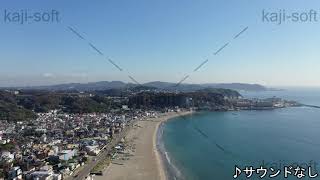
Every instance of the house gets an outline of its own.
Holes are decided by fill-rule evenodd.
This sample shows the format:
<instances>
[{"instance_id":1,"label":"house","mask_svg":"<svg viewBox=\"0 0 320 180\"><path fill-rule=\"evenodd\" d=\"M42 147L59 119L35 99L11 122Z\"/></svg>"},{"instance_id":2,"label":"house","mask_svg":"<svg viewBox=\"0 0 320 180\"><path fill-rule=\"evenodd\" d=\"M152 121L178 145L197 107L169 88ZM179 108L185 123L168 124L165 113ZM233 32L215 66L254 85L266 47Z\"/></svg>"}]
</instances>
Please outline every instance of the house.
<instances>
[{"instance_id":1,"label":"house","mask_svg":"<svg viewBox=\"0 0 320 180\"><path fill-rule=\"evenodd\" d=\"M87 146L85 147L88 154L89 155L95 156L99 154L100 152L99 146Z\"/></svg>"},{"instance_id":2,"label":"house","mask_svg":"<svg viewBox=\"0 0 320 180\"><path fill-rule=\"evenodd\" d=\"M2 154L0 160L3 160L7 162L12 162L14 159L14 154L9 153L11 152L6 151L2 152Z\"/></svg>"},{"instance_id":3,"label":"house","mask_svg":"<svg viewBox=\"0 0 320 180\"><path fill-rule=\"evenodd\" d=\"M62 175L60 174L54 174L52 166L45 166L41 167L38 171L35 171L27 175L26 174L26 179L29 180L39 179L40 180L60 180L62 179Z\"/></svg>"},{"instance_id":4,"label":"house","mask_svg":"<svg viewBox=\"0 0 320 180\"><path fill-rule=\"evenodd\" d=\"M43 180L49 180L53 179L53 174L52 172L44 171L36 171L34 172L33 172L29 174L26 176L26 180L32 180L36 179Z\"/></svg>"},{"instance_id":5,"label":"house","mask_svg":"<svg viewBox=\"0 0 320 180\"><path fill-rule=\"evenodd\" d=\"M1 136L0 143L1 144L3 145L9 143L10 141L10 139L3 139Z\"/></svg>"},{"instance_id":6,"label":"house","mask_svg":"<svg viewBox=\"0 0 320 180\"><path fill-rule=\"evenodd\" d=\"M125 110L129 110L131 109L127 106L129 105L122 105L122 109Z\"/></svg>"},{"instance_id":7,"label":"house","mask_svg":"<svg viewBox=\"0 0 320 180\"><path fill-rule=\"evenodd\" d=\"M72 150L63 150L59 153L58 154L60 160L62 160L67 161L71 159L75 156L76 156L77 152L78 151L74 149Z\"/></svg>"},{"instance_id":8,"label":"house","mask_svg":"<svg viewBox=\"0 0 320 180\"><path fill-rule=\"evenodd\" d=\"M8 173L8 179L22 179L22 171L20 167L13 167Z\"/></svg>"}]
</instances>

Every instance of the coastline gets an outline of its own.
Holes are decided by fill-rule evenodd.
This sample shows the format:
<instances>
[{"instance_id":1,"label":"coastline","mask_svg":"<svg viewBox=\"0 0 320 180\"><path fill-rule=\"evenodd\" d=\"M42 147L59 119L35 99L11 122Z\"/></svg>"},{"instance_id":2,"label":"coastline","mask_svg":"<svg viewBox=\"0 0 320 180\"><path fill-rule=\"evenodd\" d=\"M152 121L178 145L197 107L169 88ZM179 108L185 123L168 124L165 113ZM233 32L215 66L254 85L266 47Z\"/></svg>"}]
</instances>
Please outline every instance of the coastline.
<instances>
[{"instance_id":1,"label":"coastline","mask_svg":"<svg viewBox=\"0 0 320 180\"><path fill-rule=\"evenodd\" d=\"M154 150L156 154L158 164L158 168L160 172L160 174L161 180L177 179L177 177L181 177L180 171L174 166L171 161L168 154L165 149L162 138L163 132L163 126L165 122L173 118L188 115L193 113L193 111L184 111L186 112L177 113L173 113L173 115L166 115L170 117L166 117L163 121L159 122L155 130L154 135L154 143L153 141Z\"/></svg>"},{"instance_id":2,"label":"coastline","mask_svg":"<svg viewBox=\"0 0 320 180\"><path fill-rule=\"evenodd\" d=\"M145 120L141 120L135 123L132 129L130 129L126 137L126 141L128 141L128 146L132 148L130 157L125 160L118 159L113 161L105 170L102 176L95 176L93 179L102 180L107 178L113 180L128 180L126 179L135 180L151 179L156 180L164 180L168 179L168 175L171 174L167 172L168 168L167 165L166 160L158 146L158 133L163 122L164 122L175 117L191 114L194 113L191 111L187 111L183 112L178 113L174 112L167 113L159 117L155 118L150 118Z\"/></svg>"}]
</instances>

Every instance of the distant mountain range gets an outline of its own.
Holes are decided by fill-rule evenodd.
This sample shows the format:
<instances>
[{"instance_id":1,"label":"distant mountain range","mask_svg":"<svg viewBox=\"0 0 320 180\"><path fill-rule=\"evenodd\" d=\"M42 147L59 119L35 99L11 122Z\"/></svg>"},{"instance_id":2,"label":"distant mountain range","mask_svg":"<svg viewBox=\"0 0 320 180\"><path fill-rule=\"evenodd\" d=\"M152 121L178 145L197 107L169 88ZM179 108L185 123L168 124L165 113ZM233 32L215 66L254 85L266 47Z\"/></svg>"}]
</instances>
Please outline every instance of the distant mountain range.
<instances>
[{"instance_id":1,"label":"distant mountain range","mask_svg":"<svg viewBox=\"0 0 320 180\"><path fill-rule=\"evenodd\" d=\"M190 91L194 91L206 88L220 88L236 90L245 91L261 91L274 90L258 84L234 83L218 83L196 84L180 84L178 85L175 83L157 81L145 83L140 86L141 89L154 89L169 90ZM30 89L41 90L62 91L72 90L81 91L100 91L114 89L122 89L139 88L139 86L135 84L129 83L125 83L121 81L99 81L101 82L79 83L71 83L54 85L46 86L33 86L27 87L5 88L1 89Z\"/></svg>"}]
</instances>

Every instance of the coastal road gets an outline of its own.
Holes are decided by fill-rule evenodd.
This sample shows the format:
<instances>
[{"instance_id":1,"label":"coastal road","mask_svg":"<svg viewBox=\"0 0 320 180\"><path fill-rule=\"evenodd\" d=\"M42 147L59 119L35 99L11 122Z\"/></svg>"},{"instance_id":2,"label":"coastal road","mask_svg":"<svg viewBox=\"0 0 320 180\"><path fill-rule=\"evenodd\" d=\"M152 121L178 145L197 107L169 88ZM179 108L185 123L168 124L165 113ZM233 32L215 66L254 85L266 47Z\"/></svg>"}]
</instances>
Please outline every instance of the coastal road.
<instances>
[{"instance_id":1,"label":"coastal road","mask_svg":"<svg viewBox=\"0 0 320 180\"><path fill-rule=\"evenodd\" d=\"M105 147L105 149L100 152L95 158L97 160L93 161L92 161L84 165L83 169L76 174L66 179L69 180L75 179L79 180L82 180L89 176L93 168L108 155L109 152L111 152L112 148L116 146L121 140L121 139L125 137L127 133L131 128L135 121L132 121L126 126L122 132L116 135L115 136L113 140Z\"/></svg>"}]
</instances>

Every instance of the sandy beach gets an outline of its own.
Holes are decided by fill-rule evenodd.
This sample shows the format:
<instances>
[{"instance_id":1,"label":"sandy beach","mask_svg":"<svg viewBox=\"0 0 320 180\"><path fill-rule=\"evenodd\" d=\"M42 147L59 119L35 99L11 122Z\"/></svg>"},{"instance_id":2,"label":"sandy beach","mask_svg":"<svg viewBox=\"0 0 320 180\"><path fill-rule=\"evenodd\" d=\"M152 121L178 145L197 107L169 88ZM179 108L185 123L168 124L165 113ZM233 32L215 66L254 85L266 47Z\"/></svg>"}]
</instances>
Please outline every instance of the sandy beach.
<instances>
[{"instance_id":1,"label":"sandy beach","mask_svg":"<svg viewBox=\"0 0 320 180\"><path fill-rule=\"evenodd\" d=\"M97 176L93 179L102 180L108 179L113 180L163 180L167 179L161 156L157 149L157 131L161 123L169 119L177 116L182 115L190 114L192 112L182 112L178 114L173 112L174 113L168 113L164 116L157 118L153 118L146 120L138 121L134 126L128 133L126 137L126 141L130 147L129 157L116 159L107 167L102 176Z\"/></svg>"}]
</instances>

